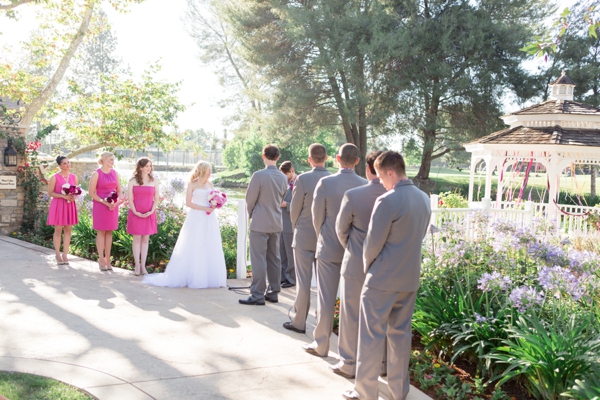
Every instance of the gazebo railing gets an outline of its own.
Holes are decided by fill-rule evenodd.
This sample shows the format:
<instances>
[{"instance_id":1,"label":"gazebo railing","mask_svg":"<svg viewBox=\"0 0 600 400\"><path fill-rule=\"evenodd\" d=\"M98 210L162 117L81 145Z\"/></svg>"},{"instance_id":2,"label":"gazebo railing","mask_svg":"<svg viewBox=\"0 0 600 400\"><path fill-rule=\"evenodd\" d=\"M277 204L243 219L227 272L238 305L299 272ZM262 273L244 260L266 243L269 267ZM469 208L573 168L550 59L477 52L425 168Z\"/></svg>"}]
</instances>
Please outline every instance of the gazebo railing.
<instances>
[{"instance_id":1,"label":"gazebo railing","mask_svg":"<svg viewBox=\"0 0 600 400\"><path fill-rule=\"evenodd\" d=\"M454 209L450 208L438 208L438 199L437 195L431 195L431 202L432 214L431 223L439 228L446 222L463 223L470 213L479 210L486 210L491 224L499 219L523 225L529 225L534 217L545 217L551 215L551 208L555 208L555 219L557 223L557 231L563 234L586 234L591 230L588 218L589 213L599 209L594 207L573 205L535 203L528 201L519 203L513 202L506 202L496 203L484 198L482 202L473 202L469 204L469 208L460 208ZM466 226L465 233L465 240L474 239L474 234L472 224L463 224Z\"/></svg>"}]
</instances>

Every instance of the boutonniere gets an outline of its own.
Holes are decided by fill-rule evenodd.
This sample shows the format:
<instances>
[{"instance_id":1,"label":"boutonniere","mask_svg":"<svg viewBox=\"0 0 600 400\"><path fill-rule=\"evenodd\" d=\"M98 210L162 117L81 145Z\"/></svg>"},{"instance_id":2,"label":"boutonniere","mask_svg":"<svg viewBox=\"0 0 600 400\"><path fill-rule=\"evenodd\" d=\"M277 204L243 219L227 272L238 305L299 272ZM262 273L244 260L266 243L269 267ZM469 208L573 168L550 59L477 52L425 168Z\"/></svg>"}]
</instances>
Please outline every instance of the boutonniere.
<instances>
[{"instance_id":1,"label":"boutonniere","mask_svg":"<svg viewBox=\"0 0 600 400\"><path fill-rule=\"evenodd\" d=\"M289 182L289 189L292 190L293 190L295 184L295 180L293 180Z\"/></svg>"}]
</instances>

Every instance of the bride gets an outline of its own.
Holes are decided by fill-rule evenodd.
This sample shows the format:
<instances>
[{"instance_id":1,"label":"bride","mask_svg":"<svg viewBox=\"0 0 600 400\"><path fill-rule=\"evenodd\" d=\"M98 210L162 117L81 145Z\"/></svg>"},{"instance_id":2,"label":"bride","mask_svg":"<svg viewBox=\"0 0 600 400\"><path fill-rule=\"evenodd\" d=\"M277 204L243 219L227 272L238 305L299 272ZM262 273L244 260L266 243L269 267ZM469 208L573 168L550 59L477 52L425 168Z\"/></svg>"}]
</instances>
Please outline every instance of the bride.
<instances>
[{"instance_id":1,"label":"bride","mask_svg":"<svg viewBox=\"0 0 600 400\"><path fill-rule=\"evenodd\" d=\"M186 204L189 209L187 216L181 230L169 262L164 273L153 274L144 276L143 283L156 286L202 288L217 288L226 286L226 270L219 225L213 208L209 207L208 195L214 188L209 179L211 172L211 166L208 162L200 161L196 165L191 174L186 195Z\"/></svg>"}]
</instances>

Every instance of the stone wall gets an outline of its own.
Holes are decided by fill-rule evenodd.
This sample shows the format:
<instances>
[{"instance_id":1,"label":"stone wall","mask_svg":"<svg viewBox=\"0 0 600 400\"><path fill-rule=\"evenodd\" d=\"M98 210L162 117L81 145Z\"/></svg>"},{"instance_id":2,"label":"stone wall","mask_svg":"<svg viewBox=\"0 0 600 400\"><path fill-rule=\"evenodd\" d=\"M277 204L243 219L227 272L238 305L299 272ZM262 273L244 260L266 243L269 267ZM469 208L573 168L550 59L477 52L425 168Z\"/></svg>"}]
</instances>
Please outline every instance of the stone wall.
<instances>
[{"instance_id":1,"label":"stone wall","mask_svg":"<svg viewBox=\"0 0 600 400\"><path fill-rule=\"evenodd\" d=\"M19 229L21 225L23 217L24 190L17 184L17 189L0 189L0 234L6 235ZM16 177L18 167L6 167L3 160L4 150L7 146L7 142L6 139L0 139L0 175L11 175Z\"/></svg>"},{"instance_id":2,"label":"stone wall","mask_svg":"<svg viewBox=\"0 0 600 400\"><path fill-rule=\"evenodd\" d=\"M92 172L99 168L99 164L95 161L86 161L70 160L71 164L71 168L70 172L76 175L80 184L82 183L85 175L87 174L86 178L89 180L89 176L90 176Z\"/></svg>"}]
</instances>

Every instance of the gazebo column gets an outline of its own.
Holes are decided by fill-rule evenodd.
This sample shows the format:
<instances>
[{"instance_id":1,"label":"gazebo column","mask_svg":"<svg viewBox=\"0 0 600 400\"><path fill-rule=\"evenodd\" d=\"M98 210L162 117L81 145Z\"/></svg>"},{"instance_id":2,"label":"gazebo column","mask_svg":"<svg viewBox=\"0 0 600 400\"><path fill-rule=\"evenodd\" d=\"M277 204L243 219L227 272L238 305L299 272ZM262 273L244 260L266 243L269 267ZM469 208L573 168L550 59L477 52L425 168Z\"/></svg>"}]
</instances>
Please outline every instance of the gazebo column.
<instances>
[{"instance_id":1,"label":"gazebo column","mask_svg":"<svg viewBox=\"0 0 600 400\"><path fill-rule=\"evenodd\" d=\"M486 166L486 181L485 185L484 198L491 198L491 190L492 174L495 167L495 165L492 161L494 159L490 156L485 156L484 159Z\"/></svg>"},{"instance_id":2,"label":"gazebo column","mask_svg":"<svg viewBox=\"0 0 600 400\"><path fill-rule=\"evenodd\" d=\"M548 204L546 209L547 213L546 212L547 217L551 220L558 220L558 208L555 203L557 199L560 179L559 160L558 154L552 153L549 164L547 168L547 176L549 188L548 189L549 196L548 199Z\"/></svg>"},{"instance_id":3,"label":"gazebo column","mask_svg":"<svg viewBox=\"0 0 600 400\"><path fill-rule=\"evenodd\" d=\"M469 185L468 198L468 202L471 203L473 202L474 192L474 185L475 173L477 164L481 159L481 157L477 156L476 157L474 153L472 153L472 157L470 165L470 176Z\"/></svg>"}]
</instances>

